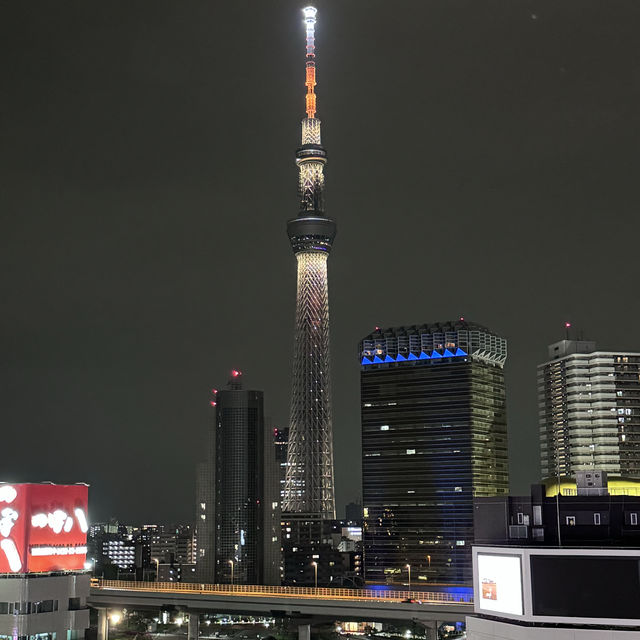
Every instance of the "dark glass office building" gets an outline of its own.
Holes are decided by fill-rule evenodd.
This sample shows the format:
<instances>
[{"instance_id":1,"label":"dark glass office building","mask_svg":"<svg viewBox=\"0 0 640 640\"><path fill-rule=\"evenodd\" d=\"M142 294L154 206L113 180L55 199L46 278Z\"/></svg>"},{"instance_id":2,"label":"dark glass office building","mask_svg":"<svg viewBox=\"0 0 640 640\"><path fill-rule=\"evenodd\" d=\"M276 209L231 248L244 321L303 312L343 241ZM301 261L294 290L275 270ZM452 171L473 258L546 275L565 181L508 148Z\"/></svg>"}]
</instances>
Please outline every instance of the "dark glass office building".
<instances>
[{"instance_id":1,"label":"dark glass office building","mask_svg":"<svg viewBox=\"0 0 640 640\"><path fill-rule=\"evenodd\" d=\"M434 582L471 583L471 546L473 539L473 497L508 494L507 431L503 367L507 356L507 341L478 324L460 321L377 330L361 341L358 355L361 368L361 393L365 578L368 583L425 587Z\"/></svg>"},{"instance_id":2,"label":"dark glass office building","mask_svg":"<svg viewBox=\"0 0 640 640\"><path fill-rule=\"evenodd\" d=\"M279 476L271 431L265 425L262 391L243 390L241 372L233 371L227 387L217 392L214 403L216 410L215 432L208 460L201 471L199 507L200 528L204 533L199 542L199 562L202 566L197 574L202 581L221 583L250 584L279 584L280 562L280 501L278 481ZM213 481L213 491L208 484Z\"/></svg>"}]
</instances>

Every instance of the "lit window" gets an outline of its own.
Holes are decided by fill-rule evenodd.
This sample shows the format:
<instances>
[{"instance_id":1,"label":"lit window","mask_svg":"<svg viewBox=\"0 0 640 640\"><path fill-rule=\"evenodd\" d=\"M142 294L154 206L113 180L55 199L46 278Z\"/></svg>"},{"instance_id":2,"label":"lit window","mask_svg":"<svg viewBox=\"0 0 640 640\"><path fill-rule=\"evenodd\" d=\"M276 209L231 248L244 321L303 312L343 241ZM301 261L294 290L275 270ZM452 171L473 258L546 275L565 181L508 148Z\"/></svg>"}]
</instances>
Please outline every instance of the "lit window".
<instances>
[{"instance_id":1,"label":"lit window","mask_svg":"<svg viewBox=\"0 0 640 640\"><path fill-rule=\"evenodd\" d=\"M407 455L414 455L416 452L416 450L414 449L407 449L406 452Z\"/></svg>"},{"instance_id":2,"label":"lit window","mask_svg":"<svg viewBox=\"0 0 640 640\"><path fill-rule=\"evenodd\" d=\"M389 425L382 425L380 428L381 431L388 431L389 429Z\"/></svg>"},{"instance_id":3,"label":"lit window","mask_svg":"<svg viewBox=\"0 0 640 640\"><path fill-rule=\"evenodd\" d=\"M601 523L601 517L600 513L594 513L593 516L594 521L594 525L600 525Z\"/></svg>"}]
</instances>

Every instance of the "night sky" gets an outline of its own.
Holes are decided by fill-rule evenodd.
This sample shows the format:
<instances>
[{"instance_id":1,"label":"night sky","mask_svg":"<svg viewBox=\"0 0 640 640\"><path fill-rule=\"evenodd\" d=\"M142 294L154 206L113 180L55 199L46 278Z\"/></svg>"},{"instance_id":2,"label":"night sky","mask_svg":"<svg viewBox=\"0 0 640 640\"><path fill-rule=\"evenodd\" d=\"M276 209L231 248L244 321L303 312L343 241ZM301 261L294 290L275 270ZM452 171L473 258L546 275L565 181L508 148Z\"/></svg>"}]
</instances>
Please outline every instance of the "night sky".
<instances>
[{"instance_id":1,"label":"night sky","mask_svg":"<svg viewBox=\"0 0 640 640\"><path fill-rule=\"evenodd\" d=\"M195 467L213 417L208 390L225 385L230 368L242 369L248 386L265 390L266 409L276 425L287 424L293 338L295 261L285 232L286 220L297 214L295 151L304 110L304 34L300 2L219 1L53 2L3 2L0 10L2 75L0 134L2 230L0 236L2 481L89 481L93 520L115 516L126 522L189 520L194 506ZM602 347L640 350L638 276L640 105L640 2L629 1L337 0L317 3L318 112L328 153L326 212L338 221L338 236L329 262L332 345L335 459L338 507L360 495L358 340L374 328L464 317L489 327L510 341L507 374L512 490L523 491L538 478L536 365L546 359L546 344L562 338L567 320Z\"/></svg>"}]
</instances>

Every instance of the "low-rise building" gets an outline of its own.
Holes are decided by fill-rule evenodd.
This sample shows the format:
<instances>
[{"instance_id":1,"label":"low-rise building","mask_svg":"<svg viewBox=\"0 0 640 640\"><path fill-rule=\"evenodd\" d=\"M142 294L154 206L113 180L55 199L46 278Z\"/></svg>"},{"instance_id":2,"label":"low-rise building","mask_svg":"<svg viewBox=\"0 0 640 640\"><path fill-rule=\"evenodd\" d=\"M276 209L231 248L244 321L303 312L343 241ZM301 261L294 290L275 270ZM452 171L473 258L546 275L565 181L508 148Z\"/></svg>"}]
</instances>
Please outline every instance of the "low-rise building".
<instances>
[{"instance_id":1,"label":"low-rise building","mask_svg":"<svg viewBox=\"0 0 640 640\"><path fill-rule=\"evenodd\" d=\"M603 487L589 486L591 473L600 476L603 472L595 470L578 477L577 487L559 495L552 485L532 485L529 496L500 496L476 498L474 502L474 527L476 544L588 545L609 546L636 546L640 544L640 496L623 494L611 495L607 489L605 473Z\"/></svg>"}]
</instances>

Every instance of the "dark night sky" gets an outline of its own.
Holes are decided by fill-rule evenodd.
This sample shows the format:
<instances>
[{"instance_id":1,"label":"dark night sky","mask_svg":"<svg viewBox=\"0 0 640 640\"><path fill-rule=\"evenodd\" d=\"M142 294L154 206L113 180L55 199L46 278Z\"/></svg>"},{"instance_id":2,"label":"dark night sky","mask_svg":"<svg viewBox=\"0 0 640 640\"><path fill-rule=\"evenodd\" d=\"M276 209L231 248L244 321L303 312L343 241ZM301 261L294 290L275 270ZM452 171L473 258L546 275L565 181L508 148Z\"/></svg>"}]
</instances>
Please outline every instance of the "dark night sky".
<instances>
[{"instance_id":1,"label":"dark night sky","mask_svg":"<svg viewBox=\"0 0 640 640\"><path fill-rule=\"evenodd\" d=\"M232 367L244 370L246 384L265 390L268 412L278 425L287 422L296 265L285 233L286 219L297 214L295 152L303 109L304 41L299 2L218 1L54 2L4 2L0 11L0 54L3 62L0 137L2 231L0 235L2 480L89 481L94 520L115 516L133 522L189 519L194 502L194 470L210 420L209 388L223 386ZM320 1L317 31L319 115L329 156L327 204L340 229L330 261L336 479L339 507L360 494L357 341L376 325L414 324L464 316L508 337L510 352L507 368L512 488L520 492L538 478L535 365L546 357L546 344L562 337L565 318L602 346L640 350L637 241L640 124L639 1L423 0L412 2Z\"/></svg>"}]
</instances>

